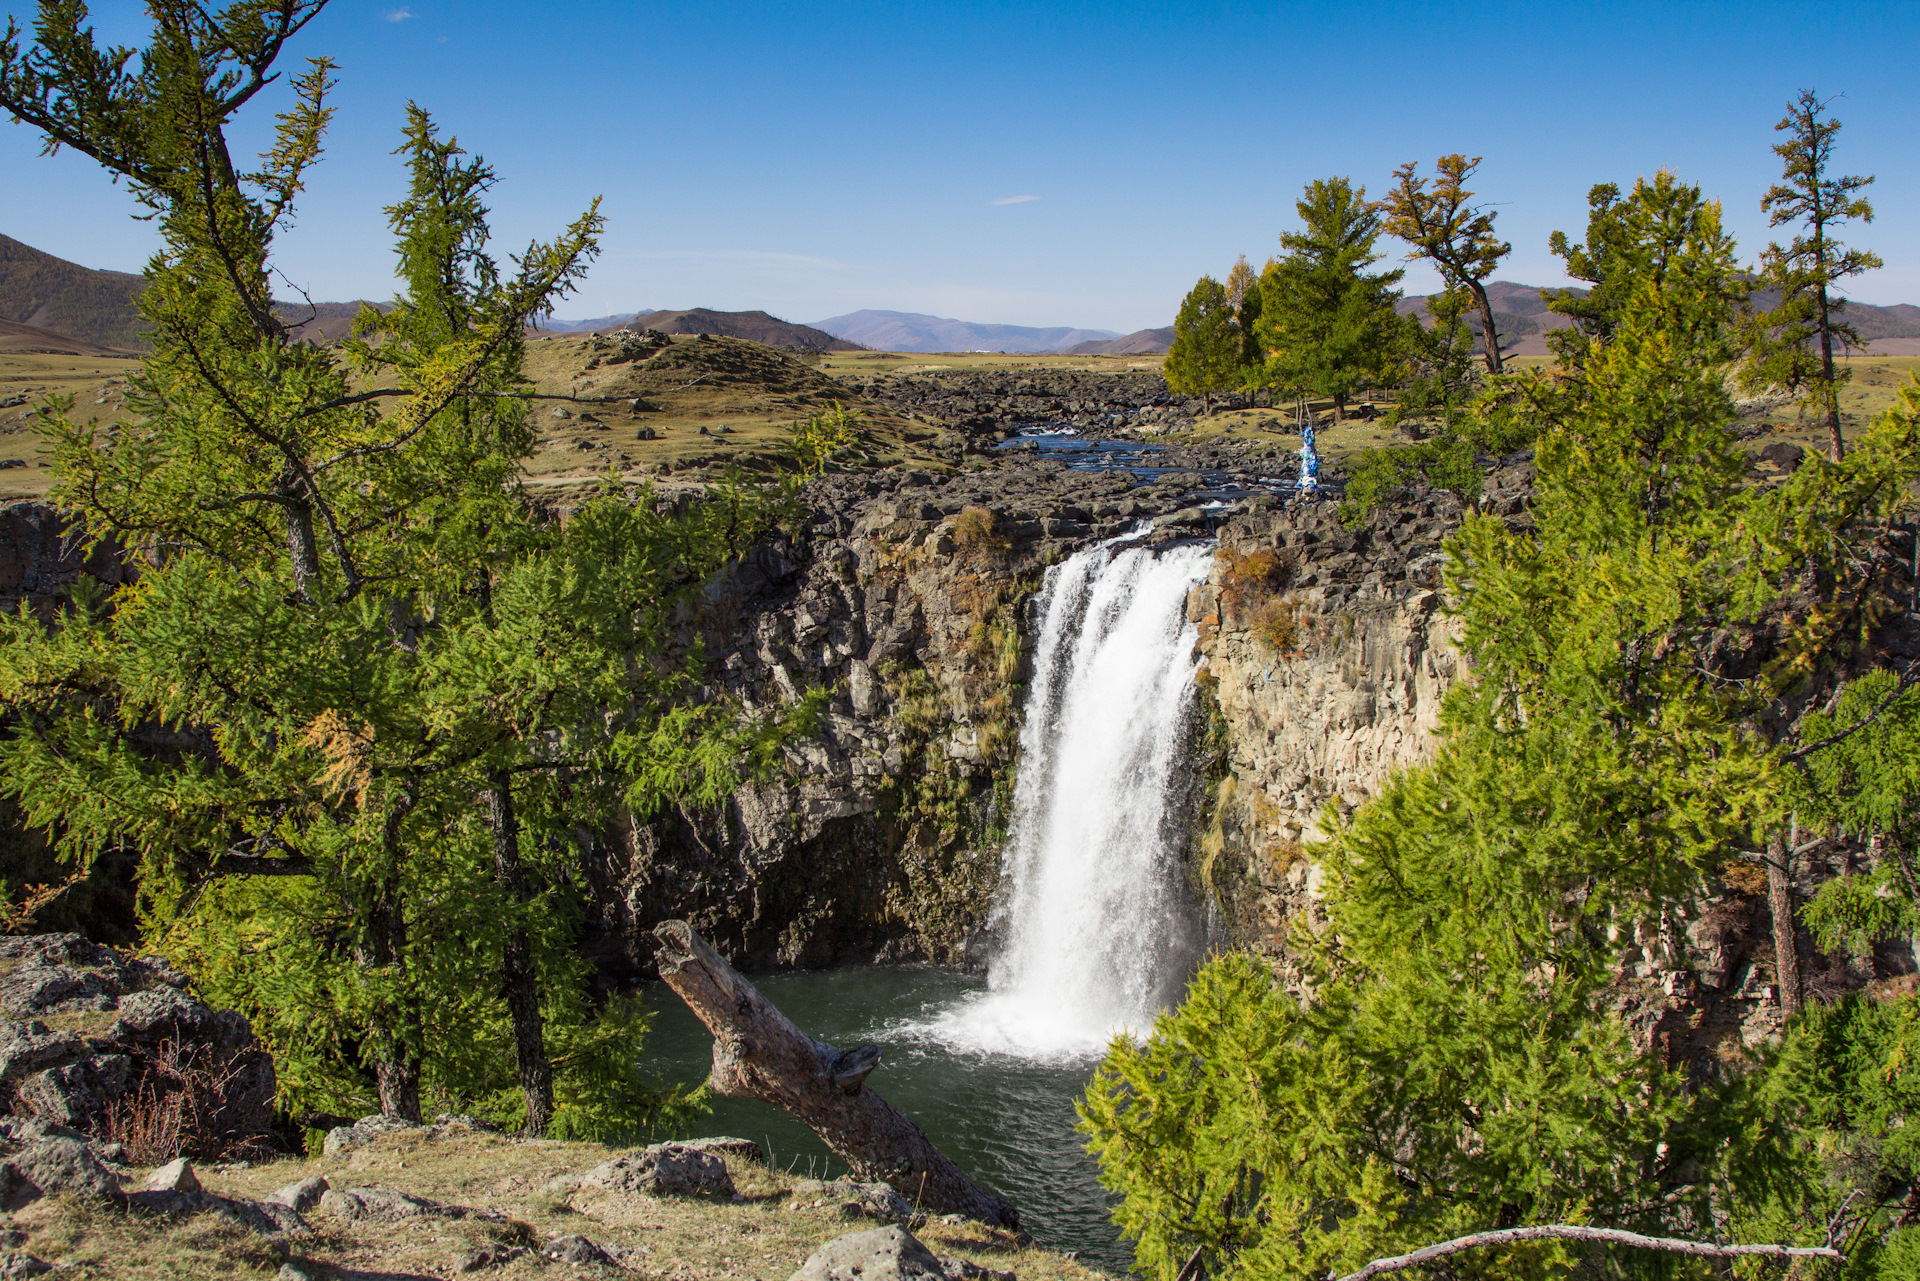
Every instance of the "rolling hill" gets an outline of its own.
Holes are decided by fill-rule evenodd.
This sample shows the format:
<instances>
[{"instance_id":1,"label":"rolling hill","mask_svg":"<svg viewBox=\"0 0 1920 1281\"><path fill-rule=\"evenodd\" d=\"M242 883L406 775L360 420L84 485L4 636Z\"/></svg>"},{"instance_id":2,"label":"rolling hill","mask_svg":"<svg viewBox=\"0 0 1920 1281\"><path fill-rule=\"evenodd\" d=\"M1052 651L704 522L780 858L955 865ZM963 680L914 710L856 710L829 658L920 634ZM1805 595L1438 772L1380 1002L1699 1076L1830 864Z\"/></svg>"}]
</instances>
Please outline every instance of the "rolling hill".
<instances>
[{"instance_id":1,"label":"rolling hill","mask_svg":"<svg viewBox=\"0 0 1920 1281\"><path fill-rule=\"evenodd\" d=\"M648 311L624 318L624 323L636 329L654 329L668 335L690 335L705 334L744 339L780 349L803 351L856 351L864 348L819 329L780 320L763 311L720 312L702 307L679 311ZM595 322L560 322L560 326L543 326L536 334L578 333L591 329L619 327L617 323L606 325ZM622 322L622 317L605 318L614 322Z\"/></svg>"},{"instance_id":2,"label":"rolling hill","mask_svg":"<svg viewBox=\"0 0 1920 1281\"><path fill-rule=\"evenodd\" d=\"M1145 329L1112 340L1082 342L1066 349L1064 354L1080 355L1097 354L1131 355L1136 354L1160 354L1169 350L1174 336L1174 328L1170 327Z\"/></svg>"},{"instance_id":3,"label":"rolling hill","mask_svg":"<svg viewBox=\"0 0 1920 1281\"><path fill-rule=\"evenodd\" d=\"M1042 328L969 322L922 314L877 310L862 310L812 323L812 327L876 350L928 353L984 350L1029 353L1055 353L1088 341L1103 342L1121 337L1112 331L1064 327Z\"/></svg>"},{"instance_id":4,"label":"rolling hill","mask_svg":"<svg viewBox=\"0 0 1920 1281\"><path fill-rule=\"evenodd\" d=\"M133 350L145 346L139 335L144 326L132 301L146 284L139 275L86 268L0 235L0 319L105 347Z\"/></svg>"},{"instance_id":5,"label":"rolling hill","mask_svg":"<svg viewBox=\"0 0 1920 1281\"><path fill-rule=\"evenodd\" d=\"M117 348L7 320L0 320L0 353L84 356L131 356L139 354L129 349Z\"/></svg>"}]
</instances>

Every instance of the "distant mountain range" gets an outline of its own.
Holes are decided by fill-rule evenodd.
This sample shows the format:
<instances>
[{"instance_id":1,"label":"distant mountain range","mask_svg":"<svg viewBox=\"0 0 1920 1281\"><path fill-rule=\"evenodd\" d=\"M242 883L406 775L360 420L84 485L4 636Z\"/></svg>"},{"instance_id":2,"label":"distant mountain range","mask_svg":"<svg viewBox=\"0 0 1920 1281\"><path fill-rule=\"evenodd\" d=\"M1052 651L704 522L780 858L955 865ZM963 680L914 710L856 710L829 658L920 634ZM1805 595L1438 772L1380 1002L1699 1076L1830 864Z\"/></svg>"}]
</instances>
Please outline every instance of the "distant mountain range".
<instances>
[{"instance_id":1,"label":"distant mountain range","mask_svg":"<svg viewBox=\"0 0 1920 1281\"><path fill-rule=\"evenodd\" d=\"M864 310L808 323L837 337L876 350L924 353L983 351L1030 353L1055 353L1085 342L1107 342L1121 336L1113 331L1064 327L1042 328L969 322L921 314L879 310Z\"/></svg>"},{"instance_id":2,"label":"distant mountain range","mask_svg":"<svg viewBox=\"0 0 1920 1281\"><path fill-rule=\"evenodd\" d=\"M1170 348L1172 328L1145 329L1123 336L1109 330L988 324L886 310L862 310L803 325L780 320L763 311L726 312L696 308L681 311L647 310L585 320L543 322L536 332L561 333L634 325L679 334L707 332L797 350L838 351L862 349L923 353L984 350L1034 354L1156 354ZM0 319L41 331L34 334L6 333L9 344L144 350L143 325L134 301L146 283L139 275L83 267L0 235ZM1496 280L1487 286L1505 349L1520 354L1545 354L1545 332L1571 322L1549 311L1538 286ZM1895 340L1879 350L1899 355L1920 339L1920 305L1882 306L1849 301L1844 314L1866 340ZM344 335L364 302L302 303L278 302L275 313L312 341L331 341ZM1426 298L1410 296L1398 305L1402 314L1426 315ZM1764 292L1758 300L1763 307L1771 301Z\"/></svg>"}]
</instances>

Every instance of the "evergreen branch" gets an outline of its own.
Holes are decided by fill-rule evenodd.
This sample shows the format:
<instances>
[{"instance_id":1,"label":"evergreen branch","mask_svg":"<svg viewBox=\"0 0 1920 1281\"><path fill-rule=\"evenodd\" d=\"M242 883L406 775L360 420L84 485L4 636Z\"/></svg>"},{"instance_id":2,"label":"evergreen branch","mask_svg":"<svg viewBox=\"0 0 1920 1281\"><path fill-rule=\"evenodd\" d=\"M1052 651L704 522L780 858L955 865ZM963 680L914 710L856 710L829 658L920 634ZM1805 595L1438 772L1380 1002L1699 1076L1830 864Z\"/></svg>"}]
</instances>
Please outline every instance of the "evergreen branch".
<instances>
[{"instance_id":1,"label":"evergreen branch","mask_svg":"<svg viewBox=\"0 0 1920 1281\"><path fill-rule=\"evenodd\" d=\"M1830 1246L1806 1247L1770 1244L1726 1245L1675 1238L1651 1237L1625 1230L1561 1224L1553 1224L1482 1232L1423 1247L1408 1254L1374 1260L1359 1270L1342 1276L1330 1272L1328 1281L1364 1281L1381 1274L1406 1270L1464 1251L1535 1240L1564 1239L1712 1258L1756 1257L1845 1259L1841 1251Z\"/></svg>"},{"instance_id":2,"label":"evergreen branch","mask_svg":"<svg viewBox=\"0 0 1920 1281\"><path fill-rule=\"evenodd\" d=\"M1868 712L1846 729L1835 732L1786 756L1787 761L1797 762L1810 755L1842 741L1875 722L1888 708L1920 678L1920 664L1910 665L1895 687Z\"/></svg>"}]
</instances>

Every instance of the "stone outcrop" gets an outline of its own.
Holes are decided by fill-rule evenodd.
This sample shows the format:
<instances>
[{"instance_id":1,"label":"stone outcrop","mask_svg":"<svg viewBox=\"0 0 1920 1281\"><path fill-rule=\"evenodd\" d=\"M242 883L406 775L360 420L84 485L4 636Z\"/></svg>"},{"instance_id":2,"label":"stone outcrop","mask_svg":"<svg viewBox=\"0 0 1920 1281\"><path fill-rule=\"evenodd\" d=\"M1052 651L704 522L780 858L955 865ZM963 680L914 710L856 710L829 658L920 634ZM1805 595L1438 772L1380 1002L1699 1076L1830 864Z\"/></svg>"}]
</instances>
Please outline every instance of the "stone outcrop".
<instances>
[{"instance_id":1,"label":"stone outcrop","mask_svg":"<svg viewBox=\"0 0 1920 1281\"><path fill-rule=\"evenodd\" d=\"M651 973L651 926L685 918L745 970L876 960L977 960L985 921L999 879L998 842L1005 821L1031 620L1027 604L1049 567L1086 544L1154 518L1177 518L1163 536L1204 536L1212 517L1193 505L1202 477L1190 472L1140 486L1127 473L1077 471L1043 460L987 464L944 478L917 473L825 478L809 487L810 522L797 536L769 539L738 565L683 620L687 643L700 640L711 663L711 690L764 717L782 714L818 691L818 730L791 743L775 776L740 787L720 812L675 811L634 822L600 843L589 860L594 918L589 946L606 973L627 979Z\"/></svg>"},{"instance_id":2,"label":"stone outcrop","mask_svg":"<svg viewBox=\"0 0 1920 1281\"><path fill-rule=\"evenodd\" d=\"M936 1257L920 1240L898 1225L839 1236L821 1247L793 1274L789 1281L1015 1281L1012 1273L983 1268L965 1259Z\"/></svg>"},{"instance_id":3,"label":"stone outcrop","mask_svg":"<svg viewBox=\"0 0 1920 1281\"><path fill-rule=\"evenodd\" d=\"M691 1145L664 1143L613 1158L580 1177L580 1187L659 1197L674 1196L702 1196L725 1199L735 1196L735 1187L721 1157Z\"/></svg>"},{"instance_id":4,"label":"stone outcrop","mask_svg":"<svg viewBox=\"0 0 1920 1281\"><path fill-rule=\"evenodd\" d=\"M1203 410L1202 400L1172 394L1164 378L1155 372L1108 373L1063 369L1020 371L932 371L867 380L849 380L859 394L914 418L935 421L969 434L999 434L1024 424L1054 423L1113 430L1151 426L1165 430L1188 425Z\"/></svg>"},{"instance_id":5,"label":"stone outcrop","mask_svg":"<svg viewBox=\"0 0 1920 1281\"><path fill-rule=\"evenodd\" d=\"M1351 811L1395 770L1427 759L1444 692L1461 671L1450 625L1441 607L1441 543L1462 514L1454 498L1442 493L1381 513L1358 530L1343 527L1333 503L1260 505L1221 526L1214 570L1189 596L1189 616L1200 627L1203 691L1218 717L1223 758L1196 853L1196 876L1222 909L1227 932L1234 941L1278 959L1290 920L1316 903L1320 877L1310 854L1325 806Z\"/></svg>"},{"instance_id":6,"label":"stone outcrop","mask_svg":"<svg viewBox=\"0 0 1920 1281\"><path fill-rule=\"evenodd\" d=\"M108 543L87 551L82 531L44 502L24 501L0 505L0 608L14 610L26 603L48 616L55 602L68 595L81 577L90 577L105 585L119 584L132 576L132 569L116 548Z\"/></svg>"},{"instance_id":7,"label":"stone outcrop","mask_svg":"<svg viewBox=\"0 0 1920 1281\"><path fill-rule=\"evenodd\" d=\"M171 1137L208 1155L262 1141L267 1134L275 1088L272 1060L255 1042L245 1018L230 1011L213 1011L186 991L186 978L155 959L128 960L74 933L0 939L0 1078L9 1113L69 1127L104 1139L139 1130L164 1113L167 1100L186 1092L192 1105L175 1111L195 1118L196 1131Z\"/></svg>"},{"instance_id":8,"label":"stone outcrop","mask_svg":"<svg viewBox=\"0 0 1920 1281\"><path fill-rule=\"evenodd\" d=\"M1213 573L1189 598L1190 617L1200 625L1203 694L1213 710L1218 753L1203 829L1196 834L1193 875L1218 906L1228 941L1266 955L1284 981L1297 977L1285 941L1295 921L1320 924L1320 870L1313 853L1327 809L1343 815L1382 787L1394 771L1429 760L1442 699L1452 682L1468 674L1443 602L1441 543L1463 514L1448 495L1422 494L1380 512L1355 530L1343 527L1331 505L1263 507L1234 514L1219 527L1219 553ZM1664 918L1634 926L1609 999L1640 1041L1703 1077L1740 1058L1778 1027L1783 1017L1775 976L1773 930L1763 872L1735 860L1696 899L1671 905ZM1802 925L1794 932L1806 988L1816 998L1869 987L1900 992L1917 981L1914 951L1905 941L1881 946L1870 956L1823 955ZM1844 836L1805 843L1791 862L1800 904L1826 879L1870 864L1872 852ZM1733 678L1755 675L1781 640L1768 619L1741 635L1718 638L1708 659ZM1524 457L1492 474L1482 508L1520 527L1528 522L1529 464ZM1885 619L1855 662L1920 662L1920 628L1904 616ZM1900 592L1910 589L1891 546L1866 551L1883 562ZM1788 720L1832 690L1798 690L1780 712Z\"/></svg>"}]
</instances>

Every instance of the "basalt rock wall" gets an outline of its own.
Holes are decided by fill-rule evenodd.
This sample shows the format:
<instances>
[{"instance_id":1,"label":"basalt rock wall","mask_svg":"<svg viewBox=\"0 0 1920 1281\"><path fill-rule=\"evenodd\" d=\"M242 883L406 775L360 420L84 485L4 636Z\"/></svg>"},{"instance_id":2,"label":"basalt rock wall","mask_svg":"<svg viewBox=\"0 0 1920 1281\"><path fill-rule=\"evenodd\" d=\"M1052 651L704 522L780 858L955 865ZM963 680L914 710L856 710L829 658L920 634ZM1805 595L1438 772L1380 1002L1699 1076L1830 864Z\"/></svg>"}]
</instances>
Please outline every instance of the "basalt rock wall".
<instances>
[{"instance_id":1,"label":"basalt rock wall","mask_svg":"<svg viewBox=\"0 0 1920 1281\"><path fill-rule=\"evenodd\" d=\"M768 718L788 711L816 691L825 699L816 731L791 741L774 776L741 787L716 811L681 810L634 819L595 845L589 867L594 915L590 946L609 981L629 982L652 973L650 928L664 918L686 918L743 969L762 969L882 960L979 961L995 890L1032 626L1030 601L1049 567L1089 543L1157 519L1156 537L1205 535L1210 516L1189 504L1198 476L1186 475L1141 488L1127 474L1072 471L1048 461L1011 461L944 478L921 474L828 478L810 486L808 527L765 543L713 589L687 622L711 656L712 692Z\"/></svg>"},{"instance_id":2,"label":"basalt rock wall","mask_svg":"<svg viewBox=\"0 0 1920 1281\"><path fill-rule=\"evenodd\" d=\"M1002 433L1022 425L1047 423L1070 424L1084 430L1140 428L1165 431L1187 426L1204 409L1202 400L1171 393L1163 376L1153 372L1118 373L1051 369L1019 372L933 370L914 375L849 380L856 390L915 418L936 421L969 434Z\"/></svg>"},{"instance_id":3,"label":"basalt rock wall","mask_svg":"<svg viewBox=\"0 0 1920 1281\"><path fill-rule=\"evenodd\" d=\"M1326 814L1346 815L1402 769L1431 759L1442 699L1453 682L1470 676L1443 598L1441 543L1462 516L1450 495L1427 495L1383 512L1355 530L1341 525L1330 505L1255 508L1237 512L1221 526L1215 569L1188 599L1205 660L1201 681L1218 751L1193 866L1231 944L1263 954L1283 982L1298 985L1294 930L1325 928L1321 866L1315 855ZM1782 1021L1765 876L1755 864L1735 859L1694 898L1633 926L1608 999L1640 1039L1701 1078L1746 1058ZM1913 947L1899 941L1867 955L1823 954L1802 925L1795 938L1804 985L1813 1000L1864 988L1900 991L1918 981ZM1869 865L1874 852L1843 837L1807 842L1792 860L1797 904L1832 876ZM1518 524L1527 523L1528 469L1524 463L1493 474L1485 508ZM1920 660L1920 626L1898 618L1878 630L1860 664ZM1737 675L1764 661L1774 642L1764 622L1711 658ZM1892 564L1905 545L1872 552ZM1802 708L1825 694L1811 690L1792 702Z\"/></svg>"}]
</instances>

